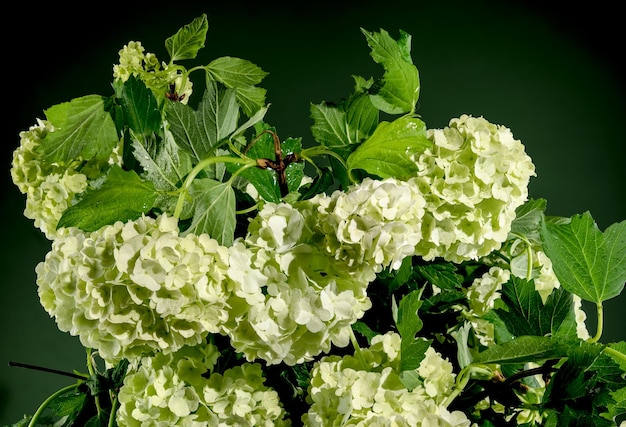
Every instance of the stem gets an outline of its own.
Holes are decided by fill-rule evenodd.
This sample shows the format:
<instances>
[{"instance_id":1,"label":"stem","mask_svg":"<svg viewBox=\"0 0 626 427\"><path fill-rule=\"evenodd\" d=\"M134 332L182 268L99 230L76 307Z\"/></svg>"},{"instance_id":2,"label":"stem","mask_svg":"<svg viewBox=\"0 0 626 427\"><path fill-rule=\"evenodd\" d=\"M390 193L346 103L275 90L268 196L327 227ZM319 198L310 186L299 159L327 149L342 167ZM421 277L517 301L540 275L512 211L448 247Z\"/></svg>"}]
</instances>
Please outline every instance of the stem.
<instances>
[{"instance_id":1,"label":"stem","mask_svg":"<svg viewBox=\"0 0 626 427\"><path fill-rule=\"evenodd\" d=\"M622 353L621 352L610 347L604 347L603 352L607 353L611 356L619 359L625 362L626 362L626 354Z\"/></svg>"},{"instance_id":2,"label":"stem","mask_svg":"<svg viewBox=\"0 0 626 427\"><path fill-rule=\"evenodd\" d=\"M461 370L458 375L455 384L454 390L446 398L442 405L447 408L461 393L465 388L471 378L475 378L488 379L493 378L493 370L486 366L476 365L472 365L470 364Z\"/></svg>"},{"instance_id":3,"label":"stem","mask_svg":"<svg viewBox=\"0 0 626 427\"><path fill-rule=\"evenodd\" d=\"M47 398L39 407L33 416L31 420L28 425L28 427L35 427L39 418L48 406L55 398L76 388L81 384L77 383L63 388L54 393Z\"/></svg>"},{"instance_id":4,"label":"stem","mask_svg":"<svg viewBox=\"0 0 626 427\"><path fill-rule=\"evenodd\" d=\"M247 167L256 166L256 160L245 158L239 158L227 156L218 156L216 157L210 157L202 160L195 166L186 178L180 190L181 190L175 209L174 214L175 218L180 218L186 196L191 185L196 177L203 169L212 164L220 162L229 163L242 163Z\"/></svg>"},{"instance_id":5,"label":"stem","mask_svg":"<svg viewBox=\"0 0 626 427\"><path fill-rule=\"evenodd\" d=\"M88 379L88 376L54 369L33 365L17 362L9 361L8 364L12 367L18 367L30 369L37 370L45 372L52 373L82 380Z\"/></svg>"},{"instance_id":6,"label":"stem","mask_svg":"<svg viewBox=\"0 0 626 427\"><path fill-rule=\"evenodd\" d=\"M453 390L446 398L442 403L442 406L447 408L454 400L464 390L468 383L470 378L469 372L470 364L460 371L457 377L455 382L455 386Z\"/></svg>"},{"instance_id":7,"label":"stem","mask_svg":"<svg viewBox=\"0 0 626 427\"><path fill-rule=\"evenodd\" d=\"M115 422L116 416L116 412L119 405L119 401L117 395L116 395L113 401L109 418L108 427L113 427L117 424Z\"/></svg>"},{"instance_id":8,"label":"stem","mask_svg":"<svg viewBox=\"0 0 626 427\"><path fill-rule=\"evenodd\" d=\"M96 369L94 367L94 358L95 354L93 353L91 348L87 348L86 350L87 354L87 362L88 372L89 372L91 376L93 376L97 375ZM92 396L94 397L94 401L97 411L98 414L102 413L101 412L101 407L99 397L96 393Z\"/></svg>"},{"instance_id":9,"label":"stem","mask_svg":"<svg viewBox=\"0 0 626 427\"><path fill-rule=\"evenodd\" d=\"M343 167L347 169L347 165L344 159L340 155L324 146L316 146L304 149L300 154L301 157L307 159L311 163L315 163L309 158L312 157L326 155L333 157L341 163ZM351 176L349 178L353 180Z\"/></svg>"},{"instance_id":10,"label":"stem","mask_svg":"<svg viewBox=\"0 0 626 427\"><path fill-rule=\"evenodd\" d=\"M596 304L597 312L597 327L595 336L588 341L593 343L598 342L602 335L603 329L603 307L601 302L600 302Z\"/></svg>"},{"instance_id":11,"label":"stem","mask_svg":"<svg viewBox=\"0 0 626 427\"><path fill-rule=\"evenodd\" d=\"M369 366L366 361L359 345L357 341L356 337L352 328L349 328L350 332L350 339L353 346L355 350L355 355L359 360L364 370L368 370Z\"/></svg>"}]
</instances>

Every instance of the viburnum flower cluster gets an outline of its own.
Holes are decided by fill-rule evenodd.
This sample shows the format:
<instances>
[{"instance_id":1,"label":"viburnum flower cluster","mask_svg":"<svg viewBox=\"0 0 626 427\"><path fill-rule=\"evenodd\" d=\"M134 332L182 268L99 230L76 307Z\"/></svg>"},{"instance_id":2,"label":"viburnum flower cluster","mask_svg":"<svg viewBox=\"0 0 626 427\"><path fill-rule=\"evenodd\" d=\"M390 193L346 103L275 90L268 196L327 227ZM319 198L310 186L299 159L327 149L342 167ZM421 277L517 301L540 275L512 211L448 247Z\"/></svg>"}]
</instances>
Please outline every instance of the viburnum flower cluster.
<instances>
[{"instance_id":1,"label":"viburnum flower cluster","mask_svg":"<svg viewBox=\"0 0 626 427\"><path fill-rule=\"evenodd\" d=\"M275 128L265 122L265 90L257 86L267 73L248 61L227 56L189 69L179 63L196 57L209 28L204 14L165 41L170 60L161 62L138 41L125 44L113 69L113 96L90 95L51 107L29 130L22 132L10 166L13 182L26 197L25 213L51 242L51 249L35 269L40 303L61 330L77 337L87 350L89 374L70 374L80 380L47 400L29 421L34 425L47 407L64 424L136 426L429 426L474 427L490 425L607 425L626 409L626 343L599 344L601 329L592 338L586 328L582 300L595 303L601 317L603 301L620 293L626 281L626 221L600 233L590 215L563 218L546 216L544 200L529 199L528 185L536 170L530 157L509 128L465 113L441 129L429 129L416 113L420 79L409 55L410 36L402 32L396 41L385 31L365 32L374 60L386 70L379 80L356 77L354 92L340 103L311 104L313 146L307 147L300 138L280 139ZM190 74L204 71L205 92L195 93ZM380 113L399 118L381 122Z\"/></svg>"},{"instance_id":2,"label":"viburnum flower cluster","mask_svg":"<svg viewBox=\"0 0 626 427\"><path fill-rule=\"evenodd\" d=\"M399 365L401 337L395 333L387 333L373 338L369 348L361 350L359 355L335 356L325 356L314 365L309 392L310 408L303 418L305 425L318 427L334 425L391 426L406 426L437 425L454 427L469 426L472 424L461 411L450 412L442 403L450 393L454 384L454 375L451 364L430 346L417 371L421 383L411 390L407 389L400 378Z\"/></svg>"},{"instance_id":3,"label":"viburnum flower cluster","mask_svg":"<svg viewBox=\"0 0 626 427\"><path fill-rule=\"evenodd\" d=\"M205 234L180 236L176 218L163 215L156 218L144 217L126 223L118 222L89 233L73 228L64 229L62 235L53 241L51 250L36 269L41 304L57 322L59 329L79 337L84 346L96 349L106 362L113 364L123 358L131 359L157 351L172 352L186 345L200 344L209 333L218 333L228 318L227 291L228 250Z\"/></svg>"},{"instance_id":4,"label":"viburnum flower cluster","mask_svg":"<svg viewBox=\"0 0 626 427\"><path fill-rule=\"evenodd\" d=\"M426 150L417 157L419 176L415 181L426 199L427 213L423 230L423 237L418 243L417 253L427 260L439 257L455 262L484 257L500 247L507 237L517 208L527 200L529 178L535 175L535 167L520 141L514 138L512 132L504 126L490 123L482 117L463 116L451 120L447 128L429 130L429 136L434 142L433 148Z\"/></svg>"},{"instance_id":5,"label":"viburnum flower cluster","mask_svg":"<svg viewBox=\"0 0 626 427\"><path fill-rule=\"evenodd\" d=\"M242 426L287 426L291 424L285 418L285 411L276 392L263 384L265 380L260 364L245 363L221 373L214 373L208 379L204 373L213 371L219 356L219 350L214 344L189 347L185 346L173 353L160 353L154 356L139 359L124 380L124 384L120 391L120 407L117 420L121 425L136 426L152 425L189 426L235 425Z\"/></svg>"},{"instance_id":6,"label":"viburnum flower cluster","mask_svg":"<svg viewBox=\"0 0 626 427\"><path fill-rule=\"evenodd\" d=\"M42 161L38 149L43 138L50 132L54 132L54 127L47 121L38 119L36 124L26 131L20 133L20 145L13 153L12 166L10 171L13 182L26 197L25 217L34 220L34 224L50 241L57 236L57 225L62 214L70 205L74 197L82 193L88 186L90 181L97 179L113 164L120 164L119 146L113 151L108 159L95 161L76 158L69 162L51 164Z\"/></svg>"}]
</instances>

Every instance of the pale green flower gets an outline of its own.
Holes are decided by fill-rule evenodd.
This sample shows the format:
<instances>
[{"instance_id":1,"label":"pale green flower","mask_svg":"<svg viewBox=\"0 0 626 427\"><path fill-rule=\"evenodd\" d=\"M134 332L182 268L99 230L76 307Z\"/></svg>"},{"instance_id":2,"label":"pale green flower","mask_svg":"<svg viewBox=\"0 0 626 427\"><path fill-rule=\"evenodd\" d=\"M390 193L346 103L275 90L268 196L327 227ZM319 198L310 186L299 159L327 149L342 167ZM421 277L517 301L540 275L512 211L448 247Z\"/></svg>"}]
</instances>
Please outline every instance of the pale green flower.
<instances>
[{"instance_id":1,"label":"pale green flower","mask_svg":"<svg viewBox=\"0 0 626 427\"><path fill-rule=\"evenodd\" d=\"M185 345L197 345L210 333L220 333L228 317L226 273L228 266L228 249L221 246L207 235L178 235L177 219L164 215L157 218L143 217L126 223L118 222L87 234L75 228L67 228L52 244L52 249L36 268L41 303L50 315L54 316L60 330L79 336L84 346L98 350L103 359L112 363L124 357L135 358L156 351L173 352Z\"/></svg>"},{"instance_id":2,"label":"pale green flower","mask_svg":"<svg viewBox=\"0 0 626 427\"><path fill-rule=\"evenodd\" d=\"M515 215L515 209L526 201L528 194L528 184L530 177L535 175L534 166L520 141L514 139L510 130L506 127L492 124L485 119L465 115L450 121L449 127L427 131L435 147L426 150L415 159L419 170L417 177L410 179L410 183L418 188L426 200L426 212L423 219L422 236L416 247L416 253L428 261L438 257L454 262L479 259L499 248L506 239Z\"/></svg>"},{"instance_id":3,"label":"pale green flower","mask_svg":"<svg viewBox=\"0 0 626 427\"><path fill-rule=\"evenodd\" d=\"M425 358L421 361L417 371L423 379L423 386L426 394L438 403L442 403L450 393L454 385L456 376L453 372L453 366L448 360L443 358L441 354L437 352L430 346L425 353Z\"/></svg>"},{"instance_id":4,"label":"pale green flower","mask_svg":"<svg viewBox=\"0 0 626 427\"><path fill-rule=\"evenodd\" d=\"M202 388L207 381L204 375L211 372L219 356L218 348L210 344L203 344L195 347L183 347L177 352L168 354L158 353L151 357L144 357L132 362L118 395L120 406L116 415L117 425L131 427L138 426L180 426L207 427L216 425L217 416L208 409L202 399Z\"/></svg>"},{"instance_id":5,"label":"pale green flower","mask_svg":"<svg viewBox=\"0 0 626 427\"><path fill-rule=\"evenodd\" d=\"M297 207L284 203L266 203L249 225L247 237L236 240L230 250L230 258L234 261L228 273L232 284L232 292L228 304L230 317L224 328L236 350L244 354L249 362L259 358L271 365L282 362L291 365L311 360L320 353L329 351L332 344L342 348L349 344L351 327L372 305L366 294L367 281L362 281L360 272L335 259L313 242L316 238L310 226L314 214L307 203Z\"/></svg>"},{"instance_id":6,"label":"pale green flower","mask_svg":"<svg viewBox=\"0 0 626 427\"><path fill-rule=\"evenodd\" d=\"M577 326L576 330L578 338L583 340L587 340L591 337L585 323L587 316L585 312L582 307L582 300L577 294L572 294L574 304L574 308L575 318Z\"/></svg>"},{"instance_id":7,"label":"pale green flower","mask_svg":"<svg viewBox=\"0 0 626 427\"><path fill-rule=\"evenodd\" d=\"M426 203L418 188L407 183L391 178L384 180L375 180L367 178L360 183L351 187L346 191L335 191L330 196L320 195L311 201L318 205L317 226L324 239L326 250L336 259L358 268L368 268L377 273L388 267L393 270L397 270L405 257L413 255L417 244L421 238L422 219Z\"/></svg>"},{"instance_id":8,"label":"pale green flower","mask_svg":"<svg viewBox=\"0 0 626 427\"><path fill-rule=\"evenodd\" d=\"M58 234L57 229L57 225L64 211L69 207L74 196L83 192L88 186L88 181L86 175L70 170L66 170L62 175L54 173L46 175L45 179L36 186L30 187L26 193L26 204L24 212L24 216L34 220L34 226L38 228L49 240L53 240Z\"/></svg>"},{"instance_id":9,"label":"pale green flower","mask_svg":"<svg viewBox=\"0 0 626 427\"><path fill-rule=\"evenodd\" d=\"M553 290L560 287L560 283L553 270L551 260L547 257L543 251L537 251L535 254L537 262L539 266L539 273L534 279L535 288L540 294L544 303Z\"/></svg>"},{"instance_id":10,"label":"pale green flower","mask_svg":"<svg viewBox=\"0 0 626 427\"><path fill-rule=\"evenodd\" d=\"M121 157L119 153L120 145L114 149L109 157L103 161L88 161L84 162L82 158L78 158L68 163L49 163L42 160L38 149L47 134L54 131L53 127L48 121L37 120L37 124L20 133L20 144L13 152L11 175L13 182L26 197L24 216L34 220L34 224L50 241L58 235L57 225L64 211L73 204L74 197L87 189L90 181L99 177L113 164L121 164Z\"/></svg>"},{"instance_id":11,"label":"pale green flower","mask_svg":"<svg viewBox=\"0 0 626 427\"><path fill-rule=\"evenodd\" d=\"M257 363L245 363L239 366L226 370L223 374L213 373L204 384L202 390L202 401L216 416L216 425L225 426L240 426L245 427L268 426L288 426L292 424L285 418L286 414L278 395L276 391L264 385L265 380L261 366Z\"/></svg>"},{"instance_id":12,"label":"pale green flower","mask_svg":"<svg viewBox=\"0 0 626 427\"><path fill-rule=\"evenodd\" d=\"M157 98L162 100L173 91L178 97L178 101L186 104L191 96L193 84L189 78L183 74L181 67L168 64L164 62L160 63L155 54L147 52L140 42L131 41L119 51L119 63L113 66L113 76L115 80L125 82L129 79L131 75L136 77L143 81L146 86L151 89Z\"/></svg>"},{"instance_id":13,"label":"pale green flower","mask_svg":"<svg viewBox=\"0 0 626 427\"><path fill-rule=\"evenodd\" d=\"M311 372L311 377L307 400L310 404L309 410L302 419L305 426L338 426L347 425L370 426L457 426L469 427L470 423L465 414L459 411L450 412L441 404L452 391L455 376L452 371L452 365L433 349L429 348L417 371L422 384L409 391L401 381L399 369L401 339L398 334L390 332L386 334L373 337L370 348L362 349L359 357L348 355L341 357L337 355L327 356L316 362Z\"/></svg>"},{"instance_id":14,"label":"pale green flower","mask_svg":"<svg viewBox=\"0 0 626 427\"><path fill-rule=\"evenodd\" d=\"M494 343L495 332L494 325L483 317L487 313L493 309L496 300L500 299L502 286L510 279L510 271L501 267L493 266L482 276L475 279L467 290L466 294L469 304L469 310L465 310L463 314L470 322L475 333L482 344L486 346Z\"/></svg>"}]
</instances>

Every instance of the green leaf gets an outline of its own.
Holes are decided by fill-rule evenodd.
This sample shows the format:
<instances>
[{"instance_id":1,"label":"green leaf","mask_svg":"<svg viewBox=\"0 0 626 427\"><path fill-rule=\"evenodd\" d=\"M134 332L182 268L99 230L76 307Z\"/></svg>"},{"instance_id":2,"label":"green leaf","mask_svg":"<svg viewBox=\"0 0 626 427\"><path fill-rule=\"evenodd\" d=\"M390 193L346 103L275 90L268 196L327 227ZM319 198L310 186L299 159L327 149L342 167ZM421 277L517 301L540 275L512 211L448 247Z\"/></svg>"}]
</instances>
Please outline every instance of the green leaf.
<instances>
[{"instance_id":1,"label":"green leaf","mask_svg":"<svg viewBox=\"0 0 626 427\"><path fill-rule=\"evenodd\" d=\"M579 296L583 299L598 304L620 294L626 282L626 220L609 226L603 234L599 229L588 211L583 214L572 217L570 222L565 224L548 223L544 220L541 232L545 252L552 262L554 271L561 284L566 290Z\"/></svg>"},{"instance_id":2,"label":"green leaf","mask_svg":"<svg viewBox=\"0 0 626 427\"><path fill-rule=\"evenodd\" d=\"M378 176L383 179L393 177L398 179L405 180L415 175L418 170L415 161L411 158L420 153L433 144L426 136L426 127L423 121L414 117L405 116L390 122L381 122L371 136L363 143L348 157L347 162L349 173L357 169L361 169L372 175Z\"/></svg>"},{"instance_id":3,"label":"green leaf","mask_svg":"<svg viewBox=\"0 0 626 427\"><path fill-rule=\"evenodd\" d=\"M109 421L110 415L108 411L102 410L91 418L85 423L85 427L106 427L109 425Z\"/></svg>"},{"instance_id":4,"label":"green leaf","mask_svg":"<svg viewBox=\"0 0 626 427\"><path fill-rule=\"evenodd\" d=\"M146 180L152 182L156 190L164 192L177 190L180 184L193 167L191 156L185 151L179 149L170 132L166 132L163 140L157 142L153 140L134 135L131 145L133 150L133 155L144 171L143 176Z\"/></svg>"},{"instance_id":5,"label":"green leaf","mask_svg":"<svg viewBox=\"0 0 626 427\"><path fill-rule=\"evenodd\" d=\"M117 221L126 221L136 219L153 207L157 194L152 183L142 181L135 171L125 171L114 165L110 170L105 180L99 188L93 188L86 190L79 202L66 210L60 219L57 227L76 227L88 232L96 230L106 225L112 224Z\"/></svg>"},{"instance_id":6,"label":"green leaf","mask_svg":"<svg viewBox=\"0 0 626 427\"><path fill-rule=\"evenodd\" d=\"M272 168L248 168L241 172L240 176L246 179L255 187L259 194L264 200L277 203L282 200L277 174ZM274 139L271 133L264 131L270 131L275 132L274 128L262 122L255 125L256 136L246 151L246 156L252 159L267 159L274 160L276 156L275 154ZM287 168L287 183L290 191L295 191L298 187L302 179L303 167L303 163L292 163ZM289 138L281 143L281 149L284 157L289 154L295 153L301 151L301 144L300 139ZM232 172L237 170L239 166L232 164L228 164L226 169Z\"/></svg>"},{"instance_id":7,"label":"green leaf","mask_svg":"<svg viewBox=\"0 0 626 427\"><path fill-rule=\"evenodd\" d=\"M86 402L87 395L83 393L74 393L70 394L64 394L56 397L49 403L48 407L56 416L61 417L67 416L70 419L75 419L81 412Z\"/></svg>"},{"instance_id":8,"label":"green leaf","mask_svg":"<svg viewBox=\"0 0 626 427\"><path fill-rule=\"evenodd\" d=\"M432 263L433 262L416 266L415 269L418 274L424 279L433 285L439 288L449 290L456 289L462 285L463 277L457 273L457 268L455 264L447 262L442 262Z\"/></svg>"},{"instance_id":9,"label":"green leaf","mask_svg":"<svg viewBox=\"0 0 626 427\"><path fill-rule=\"evenodd\" d=\"M239 117L239 108L234 91L231 89L225 89L214 83L208 83L205 92L196 112L198 128L199 128L201 139L197 145L201 145L204 149L197 152L208 154L221 141L226 138L237 129L237 125Z\"/></svg>"},{"instance_id":10,"label":"green leaf","mask_svg":"<svg viewBox=\"0 0 626 427\"><path fill-rule=\"evenodd\" d=\"M469 333L472 329L471 323L467 322L460 326L456 333L454 337L457 343L457 358L460 368L462 369L472 363L473 358L470 351L468 344Z\"/></svg>"},{"instance_id":11,"label":"green leaf","mask_svg":"<svg viewBox=\"0 0 626 427\"><path fill-rule=\"evenodd\" d=\"M492 346L474 356L473 364L513 364L529 362L533 362L538 363L544 360L564 357L569 346L566 342L549 337L531 336L521 336L502 344Z\"/></svg>"},{"instance_id":12,"label":"green leaf","mask_svg":"<svg viewBox=\"0 0 626 427\"><path fill-rule=\"evenodd\" d=\"M561 288L555 289L547 299L544 306L541 296L536 290L533 282L513 276L503 287L501 298L507 309L496 309L497 314L505 323L509 331L515 336L529 335L542 336L550 334L555 335L561 325L569 316L573 316L573 303L571 294Z\"/></svg>"},{"instance_id":13,"label":"green leaf","mask_svg":"<svg viewBox=\"0 0 626 427\"><path fill-rule=\"evenodd\" d=\"M265 108L266 93L267 93L266 89L254 86L243 86L234 88L237 100L243 112L249 117L251 117L257 113L261 109Z\"/></svg>"},{"instance_id":14,"label":"green leaf","mask_svg":"<svg viewBox=\"0 0 626 427\"><path fill-rule=\"evenodd\" d=\"M243 86L252 86L260 83L268 74L258 66L247 60L225 56L216 59L212 61L206 66L206 70L213 78L222 83L227 87L231 88Z\"/></svg>"},{"instance_id":15,"label":"green leaf","mask_svg":"<svg viewBox=\"0 0 626 427\"><path fill-rule=\"evenodd\" d=\"M97 95L89 95L58 104L44 111L47 119L55 128L54 132L49 132L42 141L40 152L42 159L50 163L71 161L81 158L85 160L96 159L106 159L120 140L113 120L110 115L105 109L105 98Z\"/></svg>"},{"instance_id":16,"label":"green leaf","mask_svg":"<svg viewBox=\"0 0 626 427\"><path fill-rule=\"evenodd\" d=\"M367 339L368 343L371 343L371 341L375 336L379 335L379 333L370 328L366 323L361 321L357 321L352 325L352 329L363 336Z\"/></svg>"},{"instance_id":17,"label":"green leaf","mask_svg":"<svg viewBox=\"0 0 626 427\"><path fill-rule=\"evenodd\" d=\"M360 143L369 137L375 130L379 122L379 110L373 105L370 97L366 94L365 90L371 86L371 80L366 82L361 78L355 76L356 84L354 94L347 99L343 104L343 108L346 113L346 120L348 124L350 139L356 143Z\"/></svg>"},{"instance_id":18,"label":"green leaf","mask_svg":"<svg viewBox=\"0 0 626 427\"><path fill-rule=\"evenodd\" d=\"M334 181L333 172L330 168L322 166L318 168L318 174L313 180L313 182L307 185L300 188L301 195L300 200L305 200L311 198L317 194L325 192L332 185Z\"/></svg>"},{"instance_id":19,"label":"green leaf","mask_svg":"<svg viewBox=\"0 0 626 427\"><path fill-rule=\"evenodd\" d=\"M199 50L205 46L206 37L208 30L208 22L206 13L197 17L190 23L179 29L177 33L166 39L165 46L170 56L172 63L180 60L191 59L195 58Z\"/></svg>"},{"instance_id":20,"label":"green leaf","mask_svg":"<svg viewBox=\"0 0 626 427\"><path fill-rule=\"evenodd\" d=\"M165 113L174 139L181 148L190 154L198 161L212 155L219 142L236 130L239 116L239 107L236 101L234 90L219 88L215 82L209 82L197 110L185 104L174 102L167 102Z\"/></svg>"},{"instance_id":21,"label":"green leaf","mask_svg":"<svg viewBox=\"0 0 626 427\"><path fill-rule=\"evenodd\" d=\"M157 100L151 90L147 88L144 82L133 75L131 75L128 80L124 83L119 92L120 100L124 114L126 120L130 129L139 134L145 135L159 131L161 124L161 113L159 109Z\"/></svg>"},{"instance_id":22,"label":"green leaf","mask_svg":"<svg viewBox=\"0 0 626 427\"><path fill-rule=\"evenodd\" d=\"M234 90L238 101L247 116L251 116L257 111L265 105L266 89L253 86L262 81L268 73L263 70L259 67L251 62L243 59L225 56L216 59L210 62L206 67L207 81L215 80L221 83L226 87Z\"/></svg>"},{"instance_id":23,"label":"green leaf","mask_svg":"<svg viewBox=\"0 0 626 427\"><path fill-rule=\"evenodd\" d=\"M290 192L296 191L299 189L304 173L304 162L292 162L287 165L285 170L287 185ZM281 142L281 149L284 157L301 152L302 150L301 138L288 138Z\"/></svg>"},{"instance_id":24,"label":"green leaf","mask_svg":"<svg viewBox=\"0 0 626 427\"><path fill-rule=\"evenodd\" d=\"M325 102L310 105L310 117L315 121L311 129L313 136L317 142L332 149L362 142L373 133L378 123L379 113L365 93L359 91L358 86L354 94L343 103L330 105Z\"/></svg>"},{"instance_id":25,"label":"green leaf","mask_svg":"<svg viewBox=\"0 0 626 427\"><path fill-rule=\"evenodd\" d=\"M419 74L417 69L413 64L410 54L411 36L400 30L400 38L396 41L382 28L379 33L371 32L361 29L366 38L371 51L371 55L375 62L383 66L385 72L383 77L371 90L371 101L379 109L389 114L414 113L420 90Z\"/></svg>"},{"instance_id":26,"label":"green leaf","mask_svg":"<svg viewBox=\"0 0 626 427\"><path fill-rule=\"evenodd\" d=\"M190 195L193 200L193 216L191 226L182 234L187 234L191 233L198 234L206 233L216 240L222 245L227 246L231 246L234 240L234 234L236 223L236 211L235 194L233 189L229 183L224 183L208 179L196 179L190 189Z\"/></svg>"},{"instance_id":27,"label":"green leaf","mask_svg":"<svg viewBox=\"0 0 626 427\"><path fill-rule=\"evenodd\" d=\"M554 375L548 384L544 395L543 402L547 407L558 407L564 404L579 411L593 416L594 421L601 421L600 414L616 403L611 396L611 392L619 390L626 385L626 381L622 378L620 369L615 361L604 353L602 344L581 341L575 346L569 345L567 353L567 359Z\"/></svg>"},{"instance_id":28,"label":"green leaf","mask_svg":"<svg viewBox=\"0 0 626 427\"><path fill-rule=\"evenodd\" d=\"M311 129L313 136L319 143L332 149L339 148L359 143L368 138L374 131L378 123L379 111L374 106L365 91L370 86L361 78L355 76L356 84L354 92L349 98L338 104L329 104L325 102L310 105L310 117L315 121Z\"/></svg>"},{"instance_id":29,"label":"green leaf","mask_svg":"<svg viewBox=\"0 0 626 427\"><path fill-rule=\"evenodd\" d=\"M328 105L325 101L319 104L310 104L310 116L314 122L311 129L314 139L321 144L330 148L337 147L341 147L357 141L351 141L348 135L346 112L336 106Z\"/></svg>"},{"instance_id":30,"label":"green leaf","mask_svg":"<svg viewBox=\"0 0 626 427\"><path fill-rule=\"evenodd\" d=\"M511 225L510 234L514 235L525 236L532 244L541 245L540 232L543 217L547 204L546 199L531 199L516 209L516 216Z\"/></svg>"},{"instance_id":31,"label":"green leaf","mask_svg":"<svg viewBox=\"0 0 626 427\"><path fill-rule=\"evenodd\" d=\"M113 390L117 389L123 385L123 381L126 375L129 365L128 359L123 359L113 367L106 370L106 377L111 385Z\"/></svg>"},{"instance_id":32,"label":"green leaf","mask_svg":"<svg viewBox=\"0 0 626 427\"><path fill-rule=\"evenodd\" d=\"M422 304L421 297L421 290L416 290L409 293L403 297L399 304L397 318L397 328L402 340L401 343L401 354L400 371L410 371L418 368L420 363L423 359L426 351L430 345L431 341L421 338L415 336L422 329L423 323L418 315L418 311Z\"/></svg>"}]
</instances>

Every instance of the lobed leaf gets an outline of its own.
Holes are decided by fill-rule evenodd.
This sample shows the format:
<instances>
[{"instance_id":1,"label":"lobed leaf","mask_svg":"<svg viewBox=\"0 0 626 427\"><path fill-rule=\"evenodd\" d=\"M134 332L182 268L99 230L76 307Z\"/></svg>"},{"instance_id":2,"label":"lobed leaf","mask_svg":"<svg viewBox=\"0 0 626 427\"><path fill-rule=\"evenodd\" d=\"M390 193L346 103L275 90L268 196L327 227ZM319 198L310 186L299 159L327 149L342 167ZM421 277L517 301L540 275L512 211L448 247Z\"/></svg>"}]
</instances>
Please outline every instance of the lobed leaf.
<instances>
[{"instance_id":1,"label":"lobed leaf","mask_svg":"<svg viewBox=\"0 0 626 427\"><path fill-rule=\"evenodd\" d=\"M419 97L420 86L418 69L413 65L410 55L411 36L400 30L400 37L397 41L392 38L387 31L381 29L379 33L362 30L371 49L371 55L375 62L383 66L385 70L384 77L371 89L371 101L379 109L389 114L413 113Z\"/></svg>"},{"instance_id":2,"label":"lobed leaf","mask_svg":"<svg viewBox=\"0 0 626 427\"><path fill-rule=\"evenodd\" d=\"M119 140L115 124L111 116L105 109L105 98L97 95L87 95L64 103L58 104L44 111L47 119L54 127L54 131L47 134L39 148L43 160L52 163L56 162L61 163L75 160L80 157L84 160L108 158Z\"/></svg>"},{"instance_id":3,"label":"lobed leaf","mask_svg":"<svg viewBox=\"0 0 626 427\"><path fill-rule=\"evenodd\" d=\"M152 183L144 181L133 171L124 171L118 166L113 166L106 177L105 181L100 187L86 190L79 202L69 208L62 214L57 227L77 227L87 232L93 231L117 221L126 221L136 219L153 207L157 194Z\"/></svg>"},{"instance_id":4,"label":"lobed leaf","mask_svg":"<svg viewBox=\"0 0 626 427\"><path fill-rule=\"evenodd\" d=\"M538 336L520 336L507 342L489 347L485 350L475 355L473 364L513 364L531 362L538 363L543 360L564 357L569 346L566 342L548 337Z\"/></svg>"},{"instance_id":5,"label":"lobed leaf","mask_svg":"<svg viewBox=\"0 0 626 427\"><path fill-rule=\"evenodd\" d=\"M169 128L175 140L180 147L199 161L213 154L219 143L237 129L237 124L239 116L239 107L233 90L219 88L215 82L209 82L196 112L190 106L176 102L168 102L164 111L169 124Z\"/></svg>"},{"instance_id":6,"label":"lobed leaf","mask_svg":"<svg viewBox=\"0 0 626 427\"><path fill-rule=\"evenodd\" d=\"M543 221L541 232L545 252L552 262L554 271L562 286L567 290L579 296L583 299L597 304L620 294L626 282L626 221L613 224L602 234L588 211L583 214L574 216L568 223L554 223Z\"/></svg>"},{"instance_id":7,"label":"lobed leaf","mask_svg":"<svg viewBox=\"0 0 626 427\"><path fill-rule=\"evenodd\" d=\"M147 88L144 82L133 75L131 75L127 81L122 86L119 92L119 96L125 118L130 129L139 134L145 135L156 132L161 128L161 113L156 99L151 90Z\"/></svg>"},{"instance_id":8,"label":"lobed leaf","mask_svg":"<svg viewBox=\"0 0 626 427\"><path fill-rule=\"evenodd\" d=\"M405 116L390 122L381 122L372 135L353 152L347 159L347 164L349 172L359 169L365 170L369 174L377 176L383 179L393 177L398 179L405 180L415 175L418 170L415 162L412 157L431 146L432 142L426 137L426 127L423 121L415 117Z\"/></svg>"},{"instance_id":9,"label":"lobed leaf","mask_svg":"<svg viewBox=\"0 0 626 427\"><path fill-rule=\"evenodd\" d=\"M561 288L555 289L547 299L545 306L540 295L536 290L533 282L513 276L503 287L501 298L507 309L496 309L496 313L505 323L508 329L514 336L531 335L540 336L555 335L565 320L573 316L573 303L571 294Z\"/></svg>"},{"instance_id":10,"label":"lobed leaf","mask_svg":"<svg viewBox=\"0 0 626 427\"><path fill-rule=\"evenodd\" d=\"M401 343L401 354L400 371L410 371L418 368L420 363L423 359L426 351L432 341L415 336L422 328L423 324L418 314L418 311L422 304L421 297L421 290L415 290L403 297L399 304L397 316L397 328L402 340Z\"/></svg>"},{"instance_id":11,"label":"lobed leaf","mask_svg":"<svg viewBox=\"0 0 626 427\"><path fill-rule=\"evenodd\" d=\"M234 238L234 234L236 223L236 213L235 194L233 189L229 183L224 183L208 179L196 179L190 189L190 195L193 200L193 216L191 225L183 234L193 233L198 235L205 233L218 241L221 245L228 246L232 245Z\"/></svg>"},{"instance_id":12,"label":"lobed leaf","mask_svg":"<svg viewBox=\"0 0 626 427\"><path fill-rule=\"evenodd\" d=\"M178 30L176 34L166 39L165 46L170 56L171 63L181 60L192 59L196 57L199 50L205 46L206 37L208 30L208 22L206 13L197 17L190 23Z\"/></svg>"}]
</instances>

